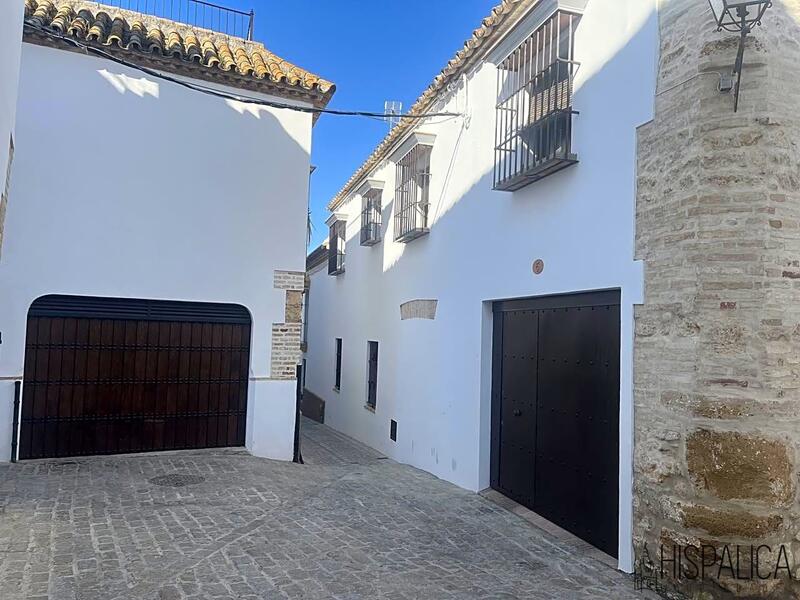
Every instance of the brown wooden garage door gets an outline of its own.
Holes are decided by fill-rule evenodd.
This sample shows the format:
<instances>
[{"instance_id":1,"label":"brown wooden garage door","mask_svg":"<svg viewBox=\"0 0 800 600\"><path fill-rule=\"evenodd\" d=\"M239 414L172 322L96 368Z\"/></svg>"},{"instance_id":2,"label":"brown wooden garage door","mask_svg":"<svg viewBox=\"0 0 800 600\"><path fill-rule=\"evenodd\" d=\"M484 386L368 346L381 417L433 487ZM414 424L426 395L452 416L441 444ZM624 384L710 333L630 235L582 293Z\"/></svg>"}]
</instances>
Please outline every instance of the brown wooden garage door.
<instances>
[{"instance_id":1,"label":"brown wooden garage door","mask_svg":"<svg viewBox=\"0 0 800 600\"><path fill-rule=\"evenodd\" d=\"M248 310L235 305L63 296L46 296L33 303L28 316L20 430L19 459L233 446L244 446L251 324Z\"/></svg>"}]
</instances>

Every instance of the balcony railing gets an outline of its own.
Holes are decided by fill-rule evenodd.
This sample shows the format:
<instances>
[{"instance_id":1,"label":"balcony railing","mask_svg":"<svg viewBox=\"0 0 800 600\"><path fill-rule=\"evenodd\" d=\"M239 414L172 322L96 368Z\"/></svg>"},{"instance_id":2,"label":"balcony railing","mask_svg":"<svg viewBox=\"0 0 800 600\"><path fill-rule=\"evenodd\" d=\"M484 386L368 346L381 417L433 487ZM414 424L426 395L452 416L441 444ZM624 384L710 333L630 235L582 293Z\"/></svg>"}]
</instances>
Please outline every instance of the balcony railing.
<instances>
[{"instance_id":1,"label":"balcony railing","mask_svg":"<svg viewBox=\"0 0 800 600\"><path fill-rule=\"evenodd\" d=\"M577 158L572 149L572 121L574 112L572 106L573 81L576 64L573 60L573 36L579 17L570 13L558 12L499 66L494 181L494 189L513 191L576 163Z\"/></svg>"},{"instance_id":2,"label":"balcony railing","mask_svg":"<svg viewBox=\"0 0 800 600\"><path fill-rule=\"evenodd\" d=\"M252 9L248 12L219 5L201 0L102 0L103 4L171 20L215 31L233 37L239 37L249 40L253 39L255 13Z\"/></svg>"}]
</instances>

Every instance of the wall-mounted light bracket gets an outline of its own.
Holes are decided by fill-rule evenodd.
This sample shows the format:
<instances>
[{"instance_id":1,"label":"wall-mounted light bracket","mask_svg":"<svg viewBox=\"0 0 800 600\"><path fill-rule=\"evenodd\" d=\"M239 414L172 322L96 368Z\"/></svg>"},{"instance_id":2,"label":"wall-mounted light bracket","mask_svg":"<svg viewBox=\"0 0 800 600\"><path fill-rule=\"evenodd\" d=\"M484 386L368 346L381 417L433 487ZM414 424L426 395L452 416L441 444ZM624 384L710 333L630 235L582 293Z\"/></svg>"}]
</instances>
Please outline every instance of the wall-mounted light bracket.
<instances>
[{"instance_id":1,"label":"wall-mounted light bracket","mask_svg":"<svg viewBox=\"0 0 800 600\"><path fill-rule=\"evenodd\" d=\"M766 10L772 6L772 0L708 0L713 14L718 31L740 32L740 38L736 61L732 70L729 82L723 75L720 82L720 91L730 91L733 87L733 78L736 77L734 106L734 112L738 111L739 98L746 38L755 26L760 26Z\"/></svg>"}]
</instances>

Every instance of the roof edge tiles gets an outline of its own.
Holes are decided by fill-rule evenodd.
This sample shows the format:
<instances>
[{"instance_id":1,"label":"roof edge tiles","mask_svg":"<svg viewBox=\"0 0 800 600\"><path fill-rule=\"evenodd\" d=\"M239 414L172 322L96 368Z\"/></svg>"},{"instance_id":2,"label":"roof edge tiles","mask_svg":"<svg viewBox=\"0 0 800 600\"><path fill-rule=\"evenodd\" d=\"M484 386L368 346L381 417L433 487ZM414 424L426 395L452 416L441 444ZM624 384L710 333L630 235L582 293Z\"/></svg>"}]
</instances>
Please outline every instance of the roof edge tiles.
<instances>
[{"instance_id":1,"label":"roof edge tiles","mask_svg":"<svg viewBox=\"0 0 800 600\"><path fill-rule=\"evenodd\" d=\"M423 115L435 104L448 85L470 69L484 53L482 51L489 49L519 22L531 8L539 4L542 0L502 0L490 13L466 41L463 46L447 64L409 109L408 114L415 116ZM395 145L406 137L421 121L417 118L402 118L399 123L388 133L362 165L348 180L327 206L328 211L335 211L353 192L360 183L385 159L390 155Z\"/></svg>"},{"instance_id":2,"label":"roof edge tiles","mask_svg":"<svg viewBox=\"0 0 800 600\"><path fill-rule=\"evenodd\" d=\"M246 90L310 103L317 108L325 108L336 90L334 84L279 57L267 49L263 44L162 18L118 8L87 0L25 0L25 41L53 47L76 50L70 43L36 30L43 28L93 46L137 65Z\"/></svg>"}]
</instances>

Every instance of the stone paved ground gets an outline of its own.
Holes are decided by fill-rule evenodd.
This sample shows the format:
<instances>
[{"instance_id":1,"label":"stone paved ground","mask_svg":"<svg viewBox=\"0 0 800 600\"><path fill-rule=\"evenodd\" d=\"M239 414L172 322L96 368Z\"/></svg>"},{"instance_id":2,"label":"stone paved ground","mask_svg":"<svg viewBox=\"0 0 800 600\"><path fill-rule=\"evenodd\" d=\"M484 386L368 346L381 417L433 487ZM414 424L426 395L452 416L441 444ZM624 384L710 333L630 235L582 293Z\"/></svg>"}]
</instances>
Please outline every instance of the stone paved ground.
<instances>
[{"instance_id":1,"label":"stone paved ground","mask_svg":"<svg viewBox=\"0 0 800 600\"><path fill-rule=\"evenodd\" d=\"M397 600L412 599L640 598L627 577L589 558L578 556L552 537L478 495L468 493L423 472L393 462L321 425L304 421L304 466L258 459L242 451L206 451L29 462L0 466L0 599L9 600L40 598L67 600L242 598L375 599ZM204 477L205 481L176 488L156 485L150 479L175 473Z\"/></svg>"}]
</instances>

